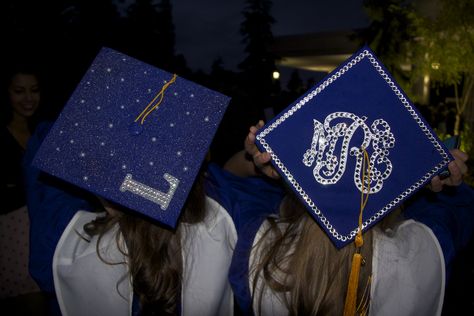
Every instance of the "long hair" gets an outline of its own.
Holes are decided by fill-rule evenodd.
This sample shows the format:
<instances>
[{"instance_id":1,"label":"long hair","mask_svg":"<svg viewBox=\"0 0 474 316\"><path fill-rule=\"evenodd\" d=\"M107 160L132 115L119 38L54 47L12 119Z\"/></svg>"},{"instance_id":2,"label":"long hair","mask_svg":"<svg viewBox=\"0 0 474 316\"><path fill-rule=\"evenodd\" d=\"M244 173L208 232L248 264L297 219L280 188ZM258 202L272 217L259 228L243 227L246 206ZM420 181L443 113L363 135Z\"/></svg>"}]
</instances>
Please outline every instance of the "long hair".
<instances>
[{"instance_id":1,"label":"long hair","mask_svg":"<svg viewBox=\"0 0 474 316\"><path fill-rule=\"evenodd\" d=\"M205 216L205 199L203 183L203 173L201 172L194 185L186 202L177 227L175 230L165 227L154 221L127 210L120 211L116 214L98 218L92 222L85 225L84 230L90 235L98 235L98 246L103 235L115 225L119 225L121 234L125 241L127 249L120 249L127 257L134 294L138 295L140 302L140 315L177 315L180 300L182 276L182 261L181 240L183 226L181 223L194 223L201 222ZM120 248L119 234L118 233L116 240ZM117 264L108 262L103 261L109 264Z\"/></svg>"},{"instance_id":2,"label":"long hair","mask_svg":"<svg viewBox=\"0 0 474 316\"><path fill-rule=\"evenodd\" d=\"M268 218L268 228L256 244L253 250L257 258L253 262L249 273L254 276L252 283L254 306L257 306L257 314L262 314L262 301L263 293L268 290L283 298L290 315L342 315L351 265L352 256L355 251L353 244L337 249L322 229L308 213L301 202L291 193L284 198L280 211L280 219ZM358 302L364 304L366 297L362 298L363 294L367 294L367 287L371 273L372 251L372 229L364 233L364 245L361 250L365 263L361 270L358 294Z\"/></svg>"}]
</instances>

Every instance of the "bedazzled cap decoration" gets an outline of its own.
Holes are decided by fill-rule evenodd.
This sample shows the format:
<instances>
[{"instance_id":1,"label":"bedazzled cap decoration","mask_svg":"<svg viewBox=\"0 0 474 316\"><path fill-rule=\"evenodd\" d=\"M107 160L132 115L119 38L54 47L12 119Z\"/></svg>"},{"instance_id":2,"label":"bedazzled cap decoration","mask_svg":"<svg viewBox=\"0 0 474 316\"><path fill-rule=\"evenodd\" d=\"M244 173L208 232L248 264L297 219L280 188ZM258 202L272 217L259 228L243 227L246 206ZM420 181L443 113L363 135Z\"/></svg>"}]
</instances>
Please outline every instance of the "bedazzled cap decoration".
<instances>
[{"instance_id":1,"label":"bedazzled cap decoration","mask_svg":"<svg viewBox=\"0 0 474 316\"><path fill-rule=\"evenodd\" d=\"M289 185L305 204L311 214L327 233L336 246L340 248L353 240L357 233L360 209L363 208L361 224L362 231L367 230L403 201L423 186L452 160L451 155L385 68L369 48L363 48L331 73L321 82L307 92L261 129L256 138L256 143L262 151L271 153L273 164ZM363 167L365 153L367 165ZM362 206L361 195L366 204Z\"/></svg>"},{"instance_id":2,"label":"bedazzled cap decoration","mask_svg":"<svg viewBox=\"0 0 474 316\"><path fill-rule=\"evenodd\" d=\"M34 159L33 164L44 171L76 185L102 197L144 214L174 228L178 218L230 99L223 95L111 49L103 47L75 90L47 136Z\"/></svg>"}]
</instances>

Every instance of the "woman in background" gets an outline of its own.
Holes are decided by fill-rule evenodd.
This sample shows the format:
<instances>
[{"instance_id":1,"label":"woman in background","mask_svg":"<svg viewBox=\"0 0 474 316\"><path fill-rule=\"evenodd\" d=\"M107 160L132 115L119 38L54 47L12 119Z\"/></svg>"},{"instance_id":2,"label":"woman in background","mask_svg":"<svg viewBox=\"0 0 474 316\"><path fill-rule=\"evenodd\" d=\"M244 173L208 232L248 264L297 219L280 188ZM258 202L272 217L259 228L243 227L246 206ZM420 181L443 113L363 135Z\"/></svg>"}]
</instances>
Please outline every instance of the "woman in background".
<instances>
[{"instance_id":1,"label":"woman in background","mask_svg":"<svg viewBox=\"0 0 474 316\"><path fill-rule=\"evenodd\" d=\"M21 315L43 315L45 306L44 296L28 271L29 239L29 221L26 204L25 186L23 182L22 161L27 143L39 119L39 110L42 97L41 92L41 86L38 69L34 65L27 63L13 63L8 67L2 82L3 91L2 124L0 136L3 155L1 186L0 191L2 203L0 213L0 296L2 309L14 312Z\"/></svg>"}]
</instances>

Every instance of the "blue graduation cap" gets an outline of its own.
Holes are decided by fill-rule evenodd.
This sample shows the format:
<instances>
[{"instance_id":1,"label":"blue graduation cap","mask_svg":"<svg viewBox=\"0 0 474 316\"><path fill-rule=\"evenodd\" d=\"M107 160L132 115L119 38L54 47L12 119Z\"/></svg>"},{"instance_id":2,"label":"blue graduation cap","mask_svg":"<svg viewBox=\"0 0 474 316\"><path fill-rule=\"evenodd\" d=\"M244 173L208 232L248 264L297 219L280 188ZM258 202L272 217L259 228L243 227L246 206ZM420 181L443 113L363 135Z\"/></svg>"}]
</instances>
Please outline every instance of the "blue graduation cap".
<instances>
[{"instance_id":1,"label":"blue graduation cap","mask_svg":"<svg viewBox=\"0 0 474 316\"><path fill-rule=\"evenodd\" d=\"M293 190L299 196L314 218L326 232L337 247L343 247L357 235L362 193L368 200L363 209L361 227L364 232L423 186L453 159L449 152L371 50L365 46L327 76L324 80L308 91L261 129L256 138L256 143L260 150L270 152L272 163Z\"/></svg>"},{"instance_id":2,"label":"blue graduation cap","mask_svg":"<svg viewBox=\"0 0 474 316\"><path fill-rule=\"evenodd\" d=\"M36 154L33 165L46 172L76 185L104 198L144 214L169 226L174 227L230 99L221 94L108 48L102 48L75 90Z\"/></svg>"}]
</instances>

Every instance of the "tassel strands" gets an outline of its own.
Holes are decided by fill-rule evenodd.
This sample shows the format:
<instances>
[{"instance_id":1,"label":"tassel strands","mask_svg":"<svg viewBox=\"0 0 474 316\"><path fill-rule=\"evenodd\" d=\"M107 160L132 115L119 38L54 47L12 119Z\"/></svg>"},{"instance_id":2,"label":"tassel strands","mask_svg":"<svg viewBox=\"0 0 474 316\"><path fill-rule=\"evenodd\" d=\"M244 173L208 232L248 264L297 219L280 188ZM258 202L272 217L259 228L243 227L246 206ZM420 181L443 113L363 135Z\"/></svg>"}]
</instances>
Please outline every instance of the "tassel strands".
<instances>
[{"instance_id":1,"label":"tassel strands","mask_svg":"<svg viewBox=\"0 0 474 316\"><path fill-rule=\"evenodd\" d=\"M160 91L137 117L134 122L136 122L140 120L140 123L142 126L147 116L156 109L157 109L163 100L164 96L164 93L167 88L176 81L177 76L178 75L174 74L171 80L165 83Z\"/></svg>"},{"instance_id":2,"label":"tassel strands","mask_svg":"<svg viewBox=\"0 0 474 316\"><path fill-rule=\"evenodd\" d=\"M369 276L365 286L364 291L356 311L360 316L366 316L368 311L370 300L370 295L371 281L372 277L370 276Z\"/></svg>"},{"instance_id":3,"label":"tassel strands","mask_svg":"<svg viewBox=\"0 0 474 316\"><path fill-rule=\"evenodd\" d=\"M362 262L362 256L360 253L356 253L353 255L351 269L348 285L344 309L344 316L351 316L355 315L356 310L357 290L359 279L360 270Z\"/></svg>"},{"instance_id":4,"label":"tassel strands","mask_svg":"<svg viewBox=\"0 0 474 316\"><path fill-rule=\"evenodd\" d=\"M367 203L370 190L370 167L368 154L364 147L362 149L364 156L363 163L362 182L363 186L361 192L361 198L358 222L358 231L354 241L356 249L356 251L353 256L346 295L344 310L344 316L354 316L356 312L357 293L359 282L360 269L364 262L364 260L360 252L363 245L362 227L363 211ZM362 313L365 314L365 310L369 303L363 305L366 307ZM366 182L367 184L367 190L364 190Z\"/></svg>"}]
</instances>

